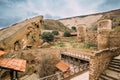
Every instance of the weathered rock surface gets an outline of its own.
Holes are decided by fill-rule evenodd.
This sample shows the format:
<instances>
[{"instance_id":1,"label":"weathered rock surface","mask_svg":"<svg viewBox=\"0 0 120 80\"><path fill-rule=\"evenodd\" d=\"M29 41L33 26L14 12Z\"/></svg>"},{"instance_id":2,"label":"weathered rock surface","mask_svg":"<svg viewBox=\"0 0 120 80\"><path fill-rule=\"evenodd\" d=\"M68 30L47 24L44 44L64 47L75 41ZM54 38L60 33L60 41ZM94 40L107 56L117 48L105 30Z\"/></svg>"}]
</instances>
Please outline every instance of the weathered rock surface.
<instances>
[{"instance_id":1,"label":"weathered rock surface","mask_svg":"<svg viewBox=\"0 0 120 80\"><path fill-rule=\"evenodd\" d=\"M41 28L43 25L43 18L42 16L39 16L23 21L12 26L4 29L0 31L0 49L6 49L4 50L9 49L9 50L11 49L15 50L24 49L27 47L32 47L38 44L40 40L40 37L39 37L41 34Z\"/></svg>"}]
</instances>

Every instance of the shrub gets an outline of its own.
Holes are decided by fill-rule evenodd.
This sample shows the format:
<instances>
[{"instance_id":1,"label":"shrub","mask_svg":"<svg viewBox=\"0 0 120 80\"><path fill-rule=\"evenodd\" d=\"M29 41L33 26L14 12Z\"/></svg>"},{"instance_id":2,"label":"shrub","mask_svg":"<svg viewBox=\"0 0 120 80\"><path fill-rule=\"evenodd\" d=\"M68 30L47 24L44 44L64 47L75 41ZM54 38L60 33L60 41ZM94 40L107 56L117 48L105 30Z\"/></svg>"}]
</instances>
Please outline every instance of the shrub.
<instances>
[{"instance_id":1,"label":"shrub","mask_svg":"<svg viewBox=\"0 0 120 80\"><path fill-rule=\"evenodd\" d=\"M55 35L59 35L59 32L55 30L51 32Z\"/></svg>"},{"instance_id":2,"label":"shrub","mask_svg":"<svg viewBox=\"0 0 120 80\"><path fill-rule=\"evenodd\" d=\"M114 31L120 32L120 26L118 26L114 28Z\"/></svg>"},{"instance_id":3,"label":"shrub","mask_svg":"<svg viewBox=\"0 0 120 80\"><path fill-rule=\"evenodd\" d=\"M44 32L41 36L43 40L43 41L48 42L50 42L54 40L54 35L50 32Z\"/></svg>"},{"instance_id":4,"label":"shrub","mask_svg":"<svg viewBox=\"0 0 120 80\"><path fill-rule=\"evenodd\" d=\"M70 32L66 31L64 33L64 37L70 37L71 36Z\"/></svg>"},{"instance_id":5,"label":"shrub","mask_svg":"<svg viewBox=\"0 0 120 80\"><path fill-rule=\"evenodd\" d=\"M89 42L85 42L84 45L85 48L96 47L96 44Z\"/></svg>"},{"instance_id":6,"label":"shrub","mask_svg":"<svg viewBox=\"0 0 120 80\"><path fill-rule=\"evenodd\" d=\"M77 31L76 27L74 26L73 25L71 29L75 31Z\"/></svg>"},{"instance_id":7,"label":"shrub","mask_svg":"<svg viewBox=\"0 0 120 80\"><path fill-rule=\"evenodd\" d=\"M93 26L88 29L92 31L97 31L97 26Z\"/></svg>"}]
</instances>

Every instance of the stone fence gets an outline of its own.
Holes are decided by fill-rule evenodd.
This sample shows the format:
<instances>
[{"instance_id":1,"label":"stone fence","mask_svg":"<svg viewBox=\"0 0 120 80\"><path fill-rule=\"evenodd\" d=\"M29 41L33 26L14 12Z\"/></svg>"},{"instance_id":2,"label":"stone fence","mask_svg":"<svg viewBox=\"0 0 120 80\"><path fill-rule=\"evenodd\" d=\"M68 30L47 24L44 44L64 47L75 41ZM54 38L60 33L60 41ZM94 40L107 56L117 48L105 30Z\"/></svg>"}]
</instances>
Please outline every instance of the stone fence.
<instances>
[{"instance_id":1,"label":"stone fence","mask_svg":"<svg viewBox=\"0 0 120 80\"><path fill-rule=\"evenodd\" d=\"M120 48L110 48L112 49L109 48L102 50L92 53L95 55L91 56L90 63L90 76L89 80L98 80L98 78L102 72L106 69L109 63L114 56L120 55Z\"/></svg>"}]
</instances>

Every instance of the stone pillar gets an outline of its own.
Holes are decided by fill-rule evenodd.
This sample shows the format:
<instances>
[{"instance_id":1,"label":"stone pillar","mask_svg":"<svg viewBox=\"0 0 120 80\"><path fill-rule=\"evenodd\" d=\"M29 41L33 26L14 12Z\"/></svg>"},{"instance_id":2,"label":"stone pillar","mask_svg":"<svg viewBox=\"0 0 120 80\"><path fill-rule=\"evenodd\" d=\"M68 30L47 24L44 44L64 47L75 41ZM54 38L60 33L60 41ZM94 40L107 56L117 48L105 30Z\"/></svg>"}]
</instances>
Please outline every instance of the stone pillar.
<instances>
[{"instance_id":1,"label":"stone pillar","mask_svg":"<svg viewBox=\"0 0 120 80\"><path fill-rule=\"evenodd\" d=\"M112 21L107 19L106 20L102 20L98 22L98 34L97 39L98 47L99 51L101 49L109 48L109 36L111 35L109 35L111 31L112 27Z\"/></svg>"},{"instance_id":2,"label":"stone pillar","mask_svg":"<svg viewBox=\"0 0 120 80\"><path fill-rule=\"evenodd\" d=\"M108 30L99 30L97 38L98 44L98 48L99 50L107 48L109 48L109 37L110 31Z\"/></svg>"},{"instance_id":3,"label":"stone pillar","mask_svg":"<svg viewBox=\"0 0 120 80\"><path fill-rule=\"evenodd\" d=\"M106 20L102 20L98 22L98 31L101 30L105 29L110 30L112 29L112 21L109 19L104 19Z\"/></svg>"},{"instance_id":4,"label":"stone pillar","mask_svg":"<svg viewBox=\"0 0 120 80\"><path fill-rule=\"evenodd\" d=\"M82 41L81 42L85 41L86 33L86 25L84 24L81 24L77 25L77 35L78 41Z\"/></svg>"}]
</instances>

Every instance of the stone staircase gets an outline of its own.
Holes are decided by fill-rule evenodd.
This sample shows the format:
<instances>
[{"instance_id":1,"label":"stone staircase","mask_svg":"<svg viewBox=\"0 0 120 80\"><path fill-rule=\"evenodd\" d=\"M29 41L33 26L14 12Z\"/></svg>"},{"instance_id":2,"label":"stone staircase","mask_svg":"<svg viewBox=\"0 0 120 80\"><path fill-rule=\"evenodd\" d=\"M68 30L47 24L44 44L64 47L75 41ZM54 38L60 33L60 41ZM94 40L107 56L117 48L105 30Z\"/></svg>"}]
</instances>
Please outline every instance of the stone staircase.
<instances>
[{"instance_id":1,"label":"stone staircase","mask_svg":"<svg viewBox=\"0 0 120 80\"><path fill-rule=\"evenodd\" d=\"M120 55L118 56L113 58L108 67L100 76L98 80L120 80Z\"/></svg>"}]
</instances>

